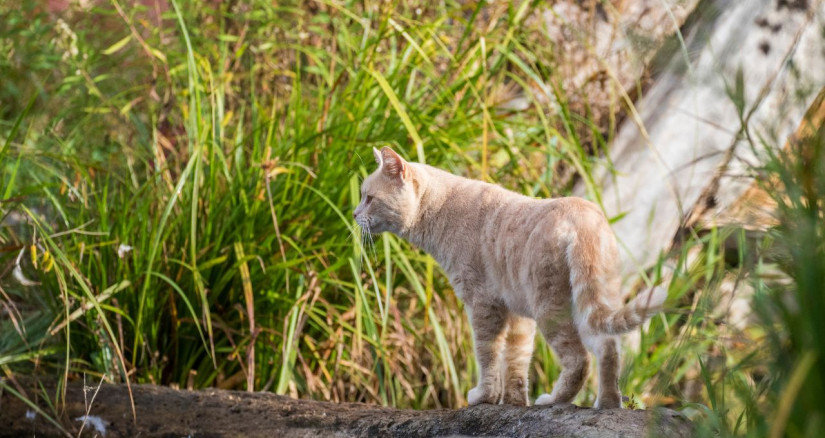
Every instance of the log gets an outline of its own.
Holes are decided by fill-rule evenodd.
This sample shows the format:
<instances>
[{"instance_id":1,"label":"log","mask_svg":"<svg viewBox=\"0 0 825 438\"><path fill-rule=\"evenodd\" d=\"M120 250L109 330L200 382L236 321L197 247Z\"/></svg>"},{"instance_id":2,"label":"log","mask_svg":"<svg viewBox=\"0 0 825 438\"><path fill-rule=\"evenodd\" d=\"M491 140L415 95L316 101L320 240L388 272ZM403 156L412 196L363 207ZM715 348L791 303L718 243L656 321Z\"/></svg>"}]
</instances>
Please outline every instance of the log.
<instances>
[{"instance_id":1,"label":"log","mask_svg":"<svg viewBox=\"0 0 825 438\"><path fill-rule=\"evenodd\" d=\"M641 410L596 410L568 404L536 407L519 407L503 405L482 405L456 410L403 410L356 403L337 403L294 399L269 393L252 393L212 389L197 391L189 391L151 385L132 385L136 419L133 415L127 386L107 384L84 387L81 381L67 384L64 403L55 403L56 415L42 394L55 398L56 391L53 385L40 392L35 385L28 385L30 397L41 394L34 402L42 412L38 412L10 390L0 391L0 437L32 435L43 437L82 436L121 437L201 436L220 437L240 436L251 437L366 437L387 436L410 437L453 436L567 437L635 437L652 436L689 437L692 432L692 424L682 415L669 409ZM62 431L45 417L46 412L66 430Z\"/></svg>"}]
</instances>

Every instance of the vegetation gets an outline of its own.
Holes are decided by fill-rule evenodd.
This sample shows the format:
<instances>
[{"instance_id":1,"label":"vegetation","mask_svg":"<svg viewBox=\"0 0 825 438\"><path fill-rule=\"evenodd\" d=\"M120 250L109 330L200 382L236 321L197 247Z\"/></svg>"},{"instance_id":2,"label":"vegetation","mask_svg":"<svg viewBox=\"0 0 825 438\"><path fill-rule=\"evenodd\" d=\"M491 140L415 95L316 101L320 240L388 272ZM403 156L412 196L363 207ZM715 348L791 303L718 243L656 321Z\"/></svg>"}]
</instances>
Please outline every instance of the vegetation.
<instances>
[{"instance_id":1,"label":"vegetation","mask_svg":"<svg viewBox=\"0 0 825 438\"><path fill-rule=\"evenodd\" d=\"M171 1L169 9L131 7L116 0L56 18L33 1L21 6L0 1L0 153L0 313L0 388L15 392L14 377L23 374L59 375L63 381L83 375L108 381L271 391L300 397L421 408L462 406L475 375L470 332L460 304L433 259L388 234L367 246L351 218L360 179L373 169L371 146L392 145L406 156L535 196L558 196L571 189L559 170L571 169L585 181L612 131L570 111L552 68L552 45L529 19L530 1L486 8L485 2L213 2ZM637 352L627 352L621 384L635 406L668 404L700 420L701 427L722 435L814 436L823 426L825 331L820 314L825 266L823 134L819 128L790 153L776 157L764 172L775 187L782 226L756 241L737 229L713 229L682 244L670 292L671 311L655 318L643 332ZM742 326L728 325L716 305L731 280L755 290L750 303L759 317ZM535 396L549 388L559 371L548 349L539 340L532 389ZM515 88L525 92L532 105L522 112L501 109ZM596 398L592 381L578 401L589 405ZM483 13L487 26L474 25Z\"/></svg>"}]
</instances>

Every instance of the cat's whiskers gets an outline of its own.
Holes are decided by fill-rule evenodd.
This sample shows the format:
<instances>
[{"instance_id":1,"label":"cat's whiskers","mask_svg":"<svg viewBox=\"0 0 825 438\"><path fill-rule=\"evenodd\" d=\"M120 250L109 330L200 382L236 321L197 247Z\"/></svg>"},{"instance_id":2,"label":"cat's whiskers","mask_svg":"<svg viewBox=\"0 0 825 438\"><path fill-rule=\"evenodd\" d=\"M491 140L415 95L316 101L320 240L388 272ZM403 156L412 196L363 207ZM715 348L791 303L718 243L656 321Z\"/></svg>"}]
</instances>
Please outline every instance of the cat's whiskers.
<instances>
[{"instance_id":1,"label":"cat's whiskers","mask_svg":"<svg viewBox=\"0 0 825 438\"><path fill-rule=\"evenodd\" d=\"M372 233L369 226L369 222L367 222L367 231L368 245L371 247L373 255L373 259L377 261L377 257L376 246L373 237Z\"/></svg>"},{"instance_id":2,"label":"cat's whiskers","mask_svg":"<svg viewBox=\"0 0 825 438\"><path fill-rule=\"evenodd\" d=\"M365 248L366 240L365 231L365 226L358 219L356 221L357 228L359 232L359 245L360 243L359 252L359 257L357 269L360 271L362 270L364 257Z\"/></svg>"},{"instance_id":3,"label":"cat's whiskers","mask_svg":"<svg viewBox=\"0 0 825 438\"><path fill-rule=\"evenodd\" d=\"M365 257L368 259L370 248L372 249L373 257L377 261L377 254L371 230L369 218L362 219L356 219L356 224L360 232L360 255L357 269L362 271Z\"/></svg>"},{"instance_id":4,"label":"cat's whiskers","mask_svg":"<svg viewBox=\"0 0 825 438\"><path fill-rule=\"evenodd\" d=\"M369 230L369 224L367 220L362 227L362 237L361 262L363 268L364 259L367 258L368 260L368 248L370 235Z\"/></svg>"}]
</instances>

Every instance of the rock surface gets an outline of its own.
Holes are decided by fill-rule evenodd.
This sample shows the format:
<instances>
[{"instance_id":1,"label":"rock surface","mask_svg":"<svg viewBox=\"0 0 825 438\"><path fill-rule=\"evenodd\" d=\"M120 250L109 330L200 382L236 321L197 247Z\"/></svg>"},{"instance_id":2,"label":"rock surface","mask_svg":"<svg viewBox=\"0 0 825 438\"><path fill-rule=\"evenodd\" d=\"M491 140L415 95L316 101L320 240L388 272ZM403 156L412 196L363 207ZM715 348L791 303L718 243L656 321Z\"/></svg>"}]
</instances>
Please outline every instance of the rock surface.
<instances>
[{"instance_id":1,"label":"rock surface","mask_svg":"<svg viewBox=\"0 0 825 438\"><path fill-rule=\"evenodd\" d=\"M618 409L601 411L569 405L525 408L521 407L484 405L456 410L412 411L357 404L343 404L293 399L268 393L250 393L218 390L186 391L150 385L132 386L137 420L133 419L129 394L126 386L103 384L95 396L97 386L85 387L78 381L67 386L64 403L57 405L57 416L43 397L42 392L29 391L42 411L38 412L9 391L4 391L0 397L0 437L35 435L41 437L61 436L150 437L172 436L261 437L369 437L384 436L407 437L460 436L556 437L639 437L650 436L689 437L692 430L692 424L679 413L664 408L650 411ZM47 413L65 428L64 434L42 414ZM45 391L54 399L56 390L52 386Z\"/></svg>"}]
</instances>

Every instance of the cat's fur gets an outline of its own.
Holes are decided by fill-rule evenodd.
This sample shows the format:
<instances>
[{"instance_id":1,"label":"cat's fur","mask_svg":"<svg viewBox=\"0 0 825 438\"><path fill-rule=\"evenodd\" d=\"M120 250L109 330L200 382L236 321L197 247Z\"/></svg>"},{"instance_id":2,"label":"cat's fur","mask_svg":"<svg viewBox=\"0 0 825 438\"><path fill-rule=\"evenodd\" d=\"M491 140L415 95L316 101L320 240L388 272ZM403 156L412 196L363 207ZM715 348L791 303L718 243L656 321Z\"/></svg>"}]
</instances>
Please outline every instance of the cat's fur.
<instances>
[{"instance_id":1,"label":"cat's fur","mask_svg":"<svg viewBox=\"0 0 825 438\"><path fill-rule=\"evenodd\" d=\"M498 186L453 175L427 165L406 162L391 148L373 151L380 168L365 179L361 187L361 201L354 213L355 221L368 233L391 232L424 249L436 259L447 274L456 294L463 299L474 331L475 350L480 372L480 382L468 395L468 404L499 403L527 405L528 371L537 326L560 360L563 369L550 394L540 395L535 404L570 403L583 386L589 370L588 349L598 358L599 385L595 408L621 408L621 396L618 386L620 345L618 335L638 327L648 316L660 310L667 292L658 288L642 293L625 305L619 287L618 254L615 238L604 215L596 205L580 198L534 199L508 191Z\"/></svg>"}]
</instances>

